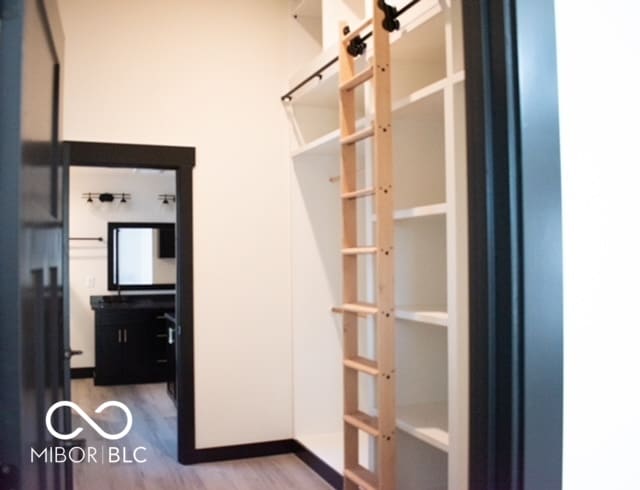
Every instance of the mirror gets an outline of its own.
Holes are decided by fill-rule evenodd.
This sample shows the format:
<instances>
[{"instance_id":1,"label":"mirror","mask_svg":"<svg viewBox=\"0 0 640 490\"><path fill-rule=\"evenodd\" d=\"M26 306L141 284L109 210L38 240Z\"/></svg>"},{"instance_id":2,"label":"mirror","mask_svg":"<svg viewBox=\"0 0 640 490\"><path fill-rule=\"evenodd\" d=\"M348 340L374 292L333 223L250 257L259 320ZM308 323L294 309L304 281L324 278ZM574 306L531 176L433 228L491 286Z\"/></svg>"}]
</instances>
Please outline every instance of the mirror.
<instances>
[{"instance_id":1,"label":"mirror","mask_svg":"<svg viewBox=\"0 0 640 490\"><path fill-rule=\"evenodd\" d=\"M171 223L108 223L108 290L128 290L175 289L176 279L176 266L175 225Z\"/></svg>"}]
</instances>

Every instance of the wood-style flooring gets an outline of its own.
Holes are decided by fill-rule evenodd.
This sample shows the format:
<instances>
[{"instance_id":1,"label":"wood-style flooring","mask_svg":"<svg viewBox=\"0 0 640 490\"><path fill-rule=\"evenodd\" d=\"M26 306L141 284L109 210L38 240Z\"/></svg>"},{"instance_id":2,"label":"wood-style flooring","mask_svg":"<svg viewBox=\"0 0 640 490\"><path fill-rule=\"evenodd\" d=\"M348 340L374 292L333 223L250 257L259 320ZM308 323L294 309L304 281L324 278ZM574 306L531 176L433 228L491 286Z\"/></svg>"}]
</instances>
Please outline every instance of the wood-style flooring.
<instances>
[{"instance_id":1,"label":"wood-style flooring","mask_svg":"<svg viewBox=\"0 0 640 490\"><path fill-rule=\"evenodd\" d=\"M148 448L145 453L138 453L147 459L147 463L74 464L74 486L76 490L306 490L325 490L331 488L293 454L260 458L185 466L179 464L176 459L176 410L166 393L164 384L151 384L101 387L93 385L92 379L79 379L72 382L72 400L85 410L106 431L117 434L124 426L124 414L115 407L106 409L102 414L96 414L92 411L106 400L119 400L129 407L133 415L133 427L126 437L118 441L106 441L97 434L77 415L73 415L73 427L86 427L78 437L87 439L87 446L122 446L127 448L129 458L134 448L141 446Z\"/></svg>"}]
</instances>

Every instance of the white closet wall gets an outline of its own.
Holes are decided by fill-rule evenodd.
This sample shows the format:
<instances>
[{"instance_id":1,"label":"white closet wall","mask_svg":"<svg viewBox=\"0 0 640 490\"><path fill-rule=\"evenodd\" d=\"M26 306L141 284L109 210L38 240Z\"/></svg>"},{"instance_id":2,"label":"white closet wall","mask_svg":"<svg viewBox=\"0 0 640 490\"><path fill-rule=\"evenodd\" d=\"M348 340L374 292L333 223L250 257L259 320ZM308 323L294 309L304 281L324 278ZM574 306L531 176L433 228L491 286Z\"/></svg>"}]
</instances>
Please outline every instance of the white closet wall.
<instances>
[{"instance_id":1,"label":"white closet wall","mask_svg":"<svg viewBox=\"0 0 640 490\"><path fill-rule=\"evenodd\" d=\"M195 431L197 448L205 448L291 438L292 431L291 366L290 214L287 121L278 97L287 84L287 4L281 0L249 0L229 2L190 0L111 0L107 2L59 0L66 41L63 87L64 92L63 129L64 139L144 144L196 146L196 166L193 174L195 390Z\"/></svg>"},{"instance_id":2,"label":"white closet wall","mask_svg":"<svg viewBox=\"0 0 640 490\"><path fill-rule=\"evenodd\" d=\"M398 483L399 490L461 490L466 489L468 413L467 345L466 172L464 110L464 82L460 1L451 6L434 0L424 0L400 18L402 29L392 35L392 83L395 175L397 367ZM337 71L335 65L293 95L293 100L284 104L291 124L293 296L294 436L329 465L342 472L342 319L330 310L341 303L341 202L338 182L333 178L339 175L338 99ZM294 66L291 87L337 55L338 20L352 21L371 15L371 1L307 0L301 3L315 14L316 32L323 32L312 49L295 41L305 27L292 13L290 23ZM359 200L360 244L371 245L376 219L371 199ZM373 301L372 259L362 257L360 288L362 300ZM361 188L371 184L371 153L363 142L358 148ZM374 358L374 327L361 319L362 353ZM361 375L361 407L374 412L374 385ZM372 105L367 88L357 93L361 125L366 124ZM374 447L362 436L361 464L370 468ZM302 4L292 1L292 12ZM402 7L406 2L390 2Z\"/></svg>"}]
</instances>

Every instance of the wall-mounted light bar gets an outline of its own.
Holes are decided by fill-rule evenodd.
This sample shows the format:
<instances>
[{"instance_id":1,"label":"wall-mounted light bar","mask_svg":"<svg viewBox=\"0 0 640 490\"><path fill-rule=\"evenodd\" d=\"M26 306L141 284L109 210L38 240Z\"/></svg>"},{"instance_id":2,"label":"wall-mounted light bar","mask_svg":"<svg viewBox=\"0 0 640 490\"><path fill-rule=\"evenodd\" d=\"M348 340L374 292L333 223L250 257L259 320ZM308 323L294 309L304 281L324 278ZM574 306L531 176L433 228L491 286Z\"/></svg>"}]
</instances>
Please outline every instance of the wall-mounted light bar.
<instances>
[{"instance_id":1,"label":"wall-mounted light bar","mask_svg":"<svg viewBox=\"0 0 640 490\"><path fill-rule=\"evenodd\" d=\"M109 192L101 193L96 193L90 192L88 193L83 193L82 197L88 201L86 202L93 203L95 198L101 202L112 202L117 199L122 203L128 202L131 198L131 194L127 193L107 193Z\"/></svg>"}]
</instances>

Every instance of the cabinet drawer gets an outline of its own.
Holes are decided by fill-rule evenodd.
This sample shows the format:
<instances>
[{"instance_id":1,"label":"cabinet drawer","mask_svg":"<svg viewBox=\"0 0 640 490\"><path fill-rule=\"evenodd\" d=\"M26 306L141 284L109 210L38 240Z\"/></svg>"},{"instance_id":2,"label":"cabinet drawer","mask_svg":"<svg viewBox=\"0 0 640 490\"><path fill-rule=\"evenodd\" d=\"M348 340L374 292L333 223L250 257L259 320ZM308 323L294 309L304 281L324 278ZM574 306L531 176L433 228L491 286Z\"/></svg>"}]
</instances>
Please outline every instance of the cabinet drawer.
<instances>
[{"instance_id":1,"label":"cabinet drawer","mask_svg":"<svg viewBox=\"0 0 640 490\"><path fill-rule=\"evenodd\" d=\"M124 325L122 324L133 325L138 324L143 325L155 317L148 311L124 310L102 310L96 312L96 324L99 325Z\"/></svg>"}]
</instances>

